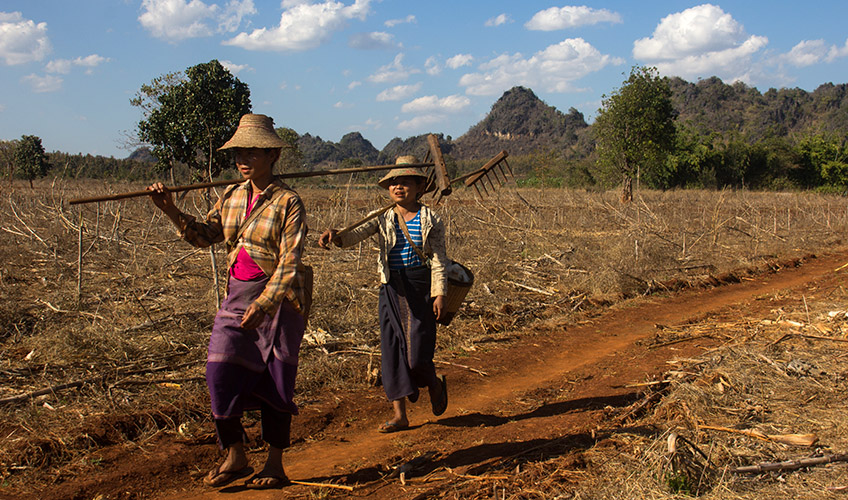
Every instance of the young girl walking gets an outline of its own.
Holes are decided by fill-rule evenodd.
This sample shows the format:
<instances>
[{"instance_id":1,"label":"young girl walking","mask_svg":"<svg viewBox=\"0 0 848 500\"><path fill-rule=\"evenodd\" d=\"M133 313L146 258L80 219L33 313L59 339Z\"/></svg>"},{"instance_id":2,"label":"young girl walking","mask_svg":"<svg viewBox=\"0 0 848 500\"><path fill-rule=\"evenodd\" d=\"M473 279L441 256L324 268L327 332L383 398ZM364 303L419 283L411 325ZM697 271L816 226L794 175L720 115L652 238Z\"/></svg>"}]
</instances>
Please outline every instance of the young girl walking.
<instances>
[{"instance_id":1,"label":"young girl walking","mask_svg":"<svg viewBox=\"0 0 848 500\"><path fill-rule=\"evenodd\" d=\"M379 269L381 284L379 298L379 314L381 337L382 384L393 409L393 416L379 427L380 432L395 432L409 427L406 405L406 399L413 403L417 401L420 387L427 387L433 414L439 416L446 410L448 402L445 375L437 376L433 360L436 340L436 321L443 313L447 284L445 268L447 263L443 222L431 209L419 201L427 186L427 176L419 169L411 168L393 169L377 183L386 190L395 206L351 231L340 233L335 229L328 229L319 237L319 246L329 250L331 242L340 247L350 246L376 234L380 248ZM418 163L414 156L401 156L395 161L398 165Z\"/></svg>"}]
</instances>

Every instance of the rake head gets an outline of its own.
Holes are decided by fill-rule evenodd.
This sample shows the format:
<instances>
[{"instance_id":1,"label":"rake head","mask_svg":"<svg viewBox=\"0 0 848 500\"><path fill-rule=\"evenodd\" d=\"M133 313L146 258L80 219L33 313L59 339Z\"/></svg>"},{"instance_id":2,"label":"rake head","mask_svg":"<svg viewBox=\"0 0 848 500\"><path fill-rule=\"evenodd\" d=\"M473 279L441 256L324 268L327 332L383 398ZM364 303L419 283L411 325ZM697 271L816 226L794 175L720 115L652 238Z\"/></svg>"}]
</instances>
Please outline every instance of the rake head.
<instances>
[{"instance_id":1,"label":"rake head","mask_svg":"<svg viewBox=\"0 0 848 500\"><path fill-rule=\"evenodd\" d=\"M514 179L514 175L506 159L508 155L507 151L503 150L492 158L481 168L454 180L450 182L464 181L465 187L474 187L478 197L482 198L484 194L488 196L490 188L493 192L498 186L502 186L511 179Z\"/></svg>"}]
</instances>

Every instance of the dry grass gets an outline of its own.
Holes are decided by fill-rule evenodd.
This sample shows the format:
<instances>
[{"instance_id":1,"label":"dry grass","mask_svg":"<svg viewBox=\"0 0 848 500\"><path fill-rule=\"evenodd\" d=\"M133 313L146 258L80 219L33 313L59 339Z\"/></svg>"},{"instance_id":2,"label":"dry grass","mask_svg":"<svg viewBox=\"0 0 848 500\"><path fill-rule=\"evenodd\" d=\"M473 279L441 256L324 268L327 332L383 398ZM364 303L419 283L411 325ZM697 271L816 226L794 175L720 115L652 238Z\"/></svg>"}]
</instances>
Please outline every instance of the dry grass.
<instances>
[{"instance_id":1,"label":"dry grass","mask_svg":"<svg viewBox=\"0 0 848 500\"><path fill-rule=\"evenodd\" d=\"M664 500L692 497L717 500L779 498L807 499L842 498L848 487L848 465L843 461L791 470L756 473L734 473L734 467L768 464L825 456L844 456L848 447L848 433L845 428L844 396L848 386L848 370L845 366L848 343L848 292L841 285L831 289L809 289L810 295L792 296L778 294L759 298L772 307L768 318L748 317L741 308L674 331L665 330L649 343L655 346L709 335L722 338L722 345L695 359L677 359L663 378L669 383L646 390L644 398L625 409L609 409L608 417L592 437L572 435L550 442L543 451L550 459L534 461L530 452L486 471L487 476L501 478L494 485L481 490L479 481L458 482L445 492L447 498L482 499L498 494L500 498L647 499ZM811 446L788 444L780 440L796 434L815 439ZM670 453L668 441L671 434L679 435L677 453Z\"/></svg>"},{"instance_id":2,"label":"dry grass","mask_svg":"<svg viewBox=\"0 0 848 500\"><path fill-rule=\"evenodd\" d=\"M79 388L61 390L0 407L0 476L9 480L45 465L72 475L91 466L87 453L107 444L130 440L140 443L159 432L194 433L208 416L203 370L205 343L216 306L209 252L193 249L178 239L167 221L143 199L68 208L67 199L140 188L126 185L71 184L56 182L38 183L34 192L21 183L3 194L0 227L5 243L0 250L0 399L83 380ZM621 298L688 284L710 284L719 279L738 279L739 270L765 268L772 258L814 253L838 244L848 225L848 199L804 193L792 194L690 191L646 192L630 207L619 206L616 193L507 188L480 203L464 190L453 194L439 210L448 227L448 252L476 272L476 282L460 315L439 340L439 358L450 359L524 326L546 318L585 314ZM303 350L298 388L302 402L319 392L374 383L368 356L337 354L346 350L374 350L378 347L376 249L370 241L350 249L325 252L314 246L318 235L325 227L341 227L386 202L380 189L353 187L338 189L299 188L308 208L311 232L306 260L316 268L315 306ZM754 394L769 390L744 370L768 370L757 358L726 356L696 365L703 372L723 371L735 386ZM641 450L657 448L657 436L618 436L613 438ZM583 480L583 474L563 466L552 476L567 485ZM186 211L202 213L203 201L195 193L185 198ZM834 396L810 382L803 388L820 399ZM745 451L755 458L773 451L762 446ZM219 276L223 284L225 255L217 253ZM119 425L100 430L106 415ZM685 401L683 385L670 395ZM671 414L675 408L668 397L663 406ZM724 480L716 490L738 485ZM787 350L794 342L782 341L777 347ZM741 401L716 401L730 408ZM80 280L78 254L83 254ZM823 423L837 417L821 415ZM546 464L534 464L541 474ZM724 458L728 450L714 450ZM731 359L741 365L725 366Z\"/></svg>"}]
</instances>

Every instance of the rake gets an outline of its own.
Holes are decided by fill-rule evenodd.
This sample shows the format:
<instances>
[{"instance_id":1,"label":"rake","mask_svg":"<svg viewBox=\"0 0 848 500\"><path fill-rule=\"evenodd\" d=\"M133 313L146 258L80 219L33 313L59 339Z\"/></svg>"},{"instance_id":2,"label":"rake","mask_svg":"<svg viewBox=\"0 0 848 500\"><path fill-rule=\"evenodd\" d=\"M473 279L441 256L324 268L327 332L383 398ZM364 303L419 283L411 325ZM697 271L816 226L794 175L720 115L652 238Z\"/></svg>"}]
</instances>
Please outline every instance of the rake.
<instances>
[{"instance_id":1,"label":"rake","mask_svg":"<svg viewBox=\"0 0 848 500\"><path fill-rule=\"evenodd\" d=\"M298 178L305 178L318 176L348 174L353 173L412 167L421 168L434 167L434 163L425 162L416 164L398 165L385 165L369 166L302 172L278 174L274 176L279 179ZM125 199L146 196L150 196L154 192L147 190L129 192L85 198L69 199L69 205L82 204ZM243 178L233 180L224 180L177 186L166 188L171 192L179 192L230 185L244 182Z\"/></svg>"},{"instance_id":2,"label":"rake","mask_svg":"<svg viewBox=\"0 0 848 500\"><path fill-rule=\"evenodd\" d=\"M503 186L514 175L506 160L508 153L504 150L492 157L488 162L478 169L451 180L447 176L447 170L436 137L430 133L428 137L428 144L429 148L424 158L425 164L432 154L434 168L428 178L426 193L432 193L433 204L437 205L443 197L448 196L452 191L451 184L463 182L466 187L474 187L478 197L482 200L484 192L488 196L490 188L493 192L497 186ZM392 203L372 213L337 232L332 241L338 242L342 236L393 208L396 204ZM488 190L486 186L487 180L489 184ZM483 188L483 194L479 189Z\"/></svg>"}]
</instances>

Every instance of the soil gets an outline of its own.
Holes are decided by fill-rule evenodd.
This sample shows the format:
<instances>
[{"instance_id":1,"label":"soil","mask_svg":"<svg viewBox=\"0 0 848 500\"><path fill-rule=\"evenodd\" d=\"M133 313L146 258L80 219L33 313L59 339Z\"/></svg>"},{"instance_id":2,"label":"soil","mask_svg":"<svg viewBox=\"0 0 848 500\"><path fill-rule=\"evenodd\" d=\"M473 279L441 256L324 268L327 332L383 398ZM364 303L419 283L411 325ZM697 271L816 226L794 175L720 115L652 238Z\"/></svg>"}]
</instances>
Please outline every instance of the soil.
<instances>
[{"instance_id":1,"label":"soil","mask_svg":"<svg viewBox=\"0 0 848 500\"><path fill-rule=\"evenodd\" d=\"M711 288L692 289L628 300L575 323L560 319L547 320L512 335L508 341L479 345L478 350L437 366L447 377L450 401L446 414L434 418L426 392L416 404L410 405L411 429L391 434L377 433L377 426L391 415L381 388L330 394L320 401L302 402L301 414L294 419L293 444L284 457L287 474L296 481L354 486L354 492L295 484L284 489L285 495L303 498L345 498L404 499L436 497L448 490L452 478L479 476L498 470L497 465L518 454L556 442L565 450L582 451L602 439L616 412L639 400L641 388L632 385L658 378L668 369L667 360L696 356L721 342L708 336L658 347L646 342L665 326L677 326L729 314L767 317L772 304L760 298L815 283L817 287L838 286L841 274L833 271L848 261L848 250L788 261L769 272ZM45 499L111 499L118 498L205 499L221 498L220 491L204 487L199 478L221 457L210 434L190 440L164 431L146 442L103 448L96 471L84 477L58 478L54 484L31 485L33 491L0 491L0 498L19 498L24 495ZM386 477L391 468L423 455L429 461L407 481ZM280 490L255 491L236 486L223 489L231 499L280 498ZM258 445L250 454L254 467L260 468L264 453ZM248 429L250 436L258 434L258 425ZM576 459L573 468L586 467ZM436 471L425 481L421 476Z\"/></svg>"}]
</instances>

